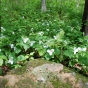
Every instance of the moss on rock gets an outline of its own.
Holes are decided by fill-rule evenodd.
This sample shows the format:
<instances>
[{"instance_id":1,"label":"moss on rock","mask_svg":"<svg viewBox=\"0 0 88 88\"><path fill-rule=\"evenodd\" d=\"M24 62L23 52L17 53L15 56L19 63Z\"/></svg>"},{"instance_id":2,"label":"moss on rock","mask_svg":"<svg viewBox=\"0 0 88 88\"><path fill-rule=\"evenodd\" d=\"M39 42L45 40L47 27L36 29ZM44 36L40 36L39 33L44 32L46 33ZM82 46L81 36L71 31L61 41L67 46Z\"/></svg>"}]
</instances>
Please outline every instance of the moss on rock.
<instances>
[{"instance_id":1,"label":"moss on rock","mask_svg":"<svg viewBox=\"0 0 88 88\"><path fill-rule=\"evenodd\" d=\"M61 82L61 81L54 78L51 80L51 81L54 87L55 88L72 88L72 86L68 81L67 83Z\"/></svg>"},{"instance_id":2,"label":"moss on rock","mask_svg":"<svg viewBox=\"0 0 88 88\"><path fill-rule=\"evenodd\" d=\"M0 77L0 88L5 88L5 86L7 82L7 80L2 77Z\"/></svg>"},{"instance_id":3,"label":"moss on rock","mask_svg":"<svg viewBox=\"0 0 88 88\"><path fill-rule=\"evenodd\" d=\"M17 79L18 77L18 83L17 81L13 87L7 85L6 87L7 81L8 80L3 79L4 77L2 78L1 76L0 81L0 88L22 88L20 87L25 88L72 88L72 87L73 85L71 81L74 81L76 78L76 80L74 84L75 85L76 82L77 85L77 83L81 84L79 82L81 81L83 86L82 87L83 88L85 88L85 82L87 85L88 81L88 78L80 74L69 68L65 67L64 68L62 72L61 70L60 74L59 72L57 76L55 75L54 77L52 74L48 76L52 76L49 81L48 79L47 82L43 83L39 81L37 84L36 79L36 78L33 74L29 72L27 74L26 70L31 67L33 67L32 72L34 68L35 70L37 66L38 68L38 66L41 67L44 65L42 64L53 64L54 62L47 61L42 59L34 59L36 60L31 60L23 66L19 68L18 68L11 70L8 74L7 72L8 77L10 73L12 75L14 76L15 74ZM80 87L73 87L74 88L82 88ZM38 71L37 69L36 73ZM46 72L44 72L45 75ZM65 82L62 81L66 80L65 81ZM47 70L43 70L45 71Z\"/></svg>"},{"instance_id":4,"label":"moss on rock","mask_svg":"<svg viewBox=\"0 0 88 88\"><path fill-rule=\"evenodd\" d=\"M32 67L33 67L33 68L41 65L47 63L54 63L46 60L40 59L34 59L36 60L31 60L25 64L26 65L12 70L8 73L10 74L14 74L21 75L26 72L27 68Z\"/></svg>"}]
</instances>

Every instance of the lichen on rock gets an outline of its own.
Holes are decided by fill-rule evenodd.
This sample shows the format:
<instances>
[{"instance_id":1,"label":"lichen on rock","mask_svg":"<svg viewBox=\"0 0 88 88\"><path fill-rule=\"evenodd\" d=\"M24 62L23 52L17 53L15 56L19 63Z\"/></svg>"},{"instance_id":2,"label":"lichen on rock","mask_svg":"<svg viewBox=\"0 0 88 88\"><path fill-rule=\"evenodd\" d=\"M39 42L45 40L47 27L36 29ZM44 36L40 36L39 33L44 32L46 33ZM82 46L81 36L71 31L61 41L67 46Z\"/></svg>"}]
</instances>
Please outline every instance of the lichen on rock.
<instances>
[{"instance_id":1,"label":"lichen on rock","mask_svg":"<svg viewBox=\"0 0 88 88\"><path fill-rule=\"evenodd\" d=\"M55 76L60 72L63 70L63 66L64 65L55 63L53 64L44 64L40 66L36 67L32 70L32 74L34 74L38 82L39 81L46 82L48 80L54 76Z\"/></svg>"}]
</instances>

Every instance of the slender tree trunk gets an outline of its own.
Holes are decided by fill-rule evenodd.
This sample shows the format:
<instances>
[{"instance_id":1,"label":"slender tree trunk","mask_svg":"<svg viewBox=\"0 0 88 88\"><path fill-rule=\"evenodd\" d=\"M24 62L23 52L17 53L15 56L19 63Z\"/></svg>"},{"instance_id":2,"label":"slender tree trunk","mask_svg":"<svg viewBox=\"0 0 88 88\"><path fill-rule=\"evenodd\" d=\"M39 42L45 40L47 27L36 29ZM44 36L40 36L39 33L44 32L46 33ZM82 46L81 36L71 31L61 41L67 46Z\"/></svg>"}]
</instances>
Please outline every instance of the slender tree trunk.
<instances>
[{"instance_id":1,"label":"slender tree trunk","mask_svg":"<svg viewBox=\"0 0 88 88\"><path fill-rule=\"evenodd\" d=\"M82 23L82 27L81 32L84 32L85 35L88 35L88 0L85 0L84 13L83 14Z\"/></svg>"},{"instance_id":2,"label":"slender tree trunk","mask_svg":"<svg viewBox=\"0 0 88 88\"><path fill-rule=\"evenodd\" d=\"M41 0L41 11L45 12L46 10L46 0Z\"/></svg>"}]
</instances>

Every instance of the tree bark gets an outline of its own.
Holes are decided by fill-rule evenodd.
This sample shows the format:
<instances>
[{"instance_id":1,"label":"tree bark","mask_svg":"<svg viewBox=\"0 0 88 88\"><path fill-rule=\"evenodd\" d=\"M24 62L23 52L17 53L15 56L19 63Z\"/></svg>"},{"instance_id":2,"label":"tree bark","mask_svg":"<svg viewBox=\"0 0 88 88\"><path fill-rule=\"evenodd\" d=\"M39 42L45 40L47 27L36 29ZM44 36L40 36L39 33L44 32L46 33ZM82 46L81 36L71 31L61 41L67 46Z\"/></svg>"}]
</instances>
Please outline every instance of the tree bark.
<instances>
[{"instance_id":1,"label":"tree bark","mask_svg":"<svg viewBox=\"0 0 88 88\"><path fill-rule=\"evenodd\" d=\"M84 35L88 35L88 0L85 0L84 13L83 14L82 23L82 27L81 32L84 32Z\"/></svg>"},{"instance_id":2,"label":"tree bark","mask_svg":"<svg viewBox=\"0 0 88 88\"><path fill-rule=\"evenodd\" d=\"M41 0L41 11L45 12L46 10L46 0Z\"/></svg>"}]
</instances>

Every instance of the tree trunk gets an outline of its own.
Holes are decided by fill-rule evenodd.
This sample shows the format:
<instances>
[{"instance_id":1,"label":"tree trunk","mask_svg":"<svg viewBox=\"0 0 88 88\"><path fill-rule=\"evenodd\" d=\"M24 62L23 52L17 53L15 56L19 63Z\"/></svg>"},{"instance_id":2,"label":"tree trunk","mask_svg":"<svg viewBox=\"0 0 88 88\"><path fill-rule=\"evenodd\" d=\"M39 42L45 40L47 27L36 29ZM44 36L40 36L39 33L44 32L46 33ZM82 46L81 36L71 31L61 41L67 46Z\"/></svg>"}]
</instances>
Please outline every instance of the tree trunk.
<instances>
[{"instance_id":1,"label":"tree trunk","mask_svg":"<svg viewBox=\"0 0 88 88\"><path fill-rule=\"evenodd\" d=\"M45 0L41 0L41 11L45 12L46 10L46 1Z\"/></svg>"},{"instance_id":2,"label":"tree trunk","mask_svg":"<svg viewBox=\"0 0 88 88\"><path fill-rule=\"evenodd\" d=\"M85 35L88 35L88 0L85 0L84 13L83 14L82 23L82 27L81 32L84 32Z\"/></svg>"}]
</instances>

